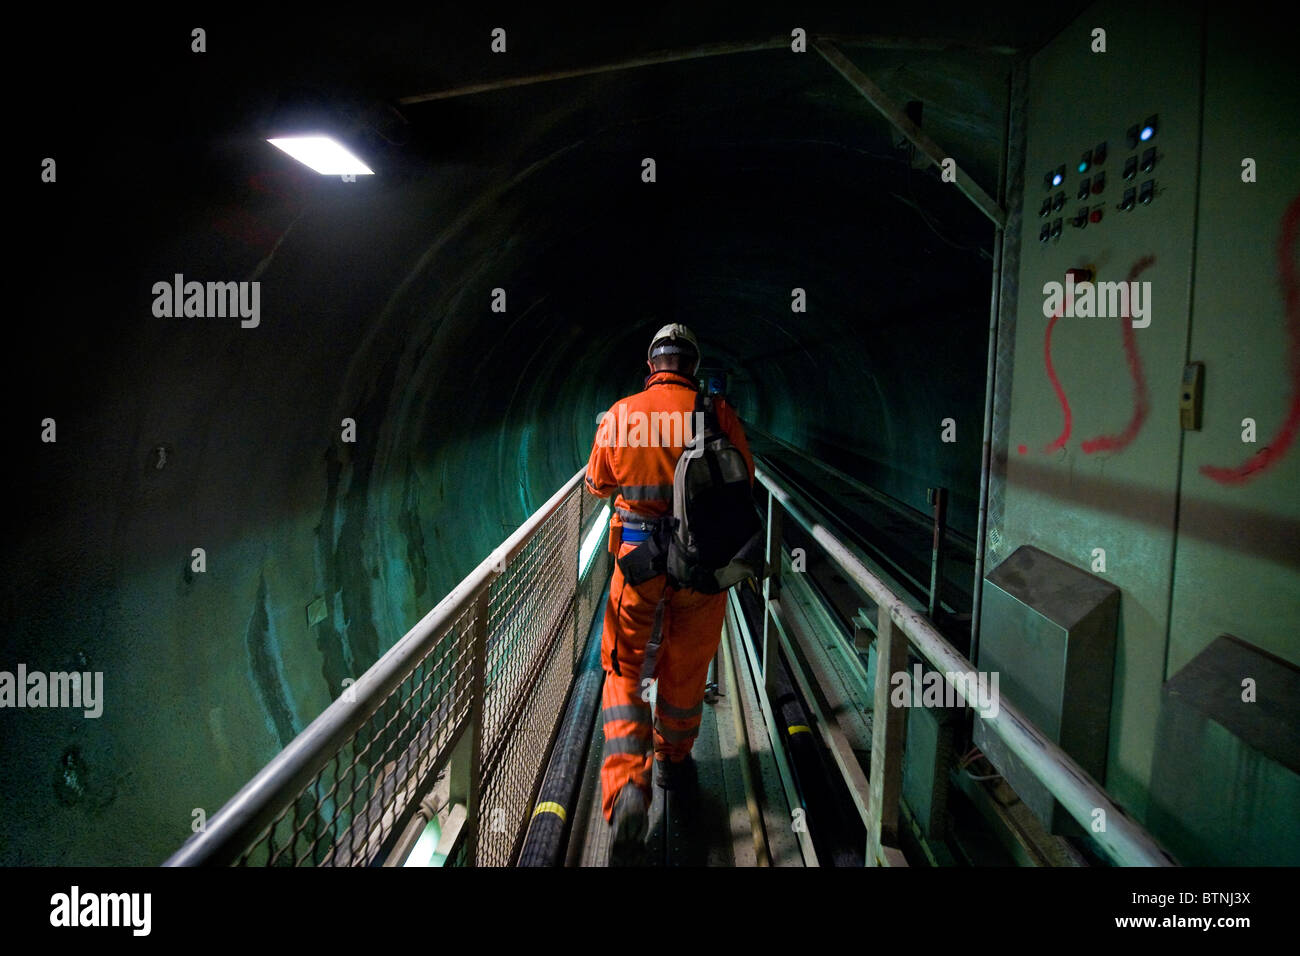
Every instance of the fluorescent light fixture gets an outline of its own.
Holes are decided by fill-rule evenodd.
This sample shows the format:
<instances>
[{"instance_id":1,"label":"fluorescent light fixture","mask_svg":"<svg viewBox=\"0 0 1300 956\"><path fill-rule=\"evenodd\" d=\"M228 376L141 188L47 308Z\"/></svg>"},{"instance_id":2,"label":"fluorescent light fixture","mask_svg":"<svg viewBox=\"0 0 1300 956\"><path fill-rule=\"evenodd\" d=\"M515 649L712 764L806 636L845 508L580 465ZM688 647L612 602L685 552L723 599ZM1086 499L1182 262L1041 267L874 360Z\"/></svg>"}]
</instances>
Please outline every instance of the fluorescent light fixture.
<instances>
[{"instance_id":1,"label":"fluorescent light fixture","mask_svg":"<svg viewBox=\"0 0 1300 956\"><path fill-rule=\"evenodd\" d=\"M317 172L324 175L368 175L374 172L336 140L326 136L313 135L292 137L272 138L267 141Z\"/></svg>"}]
</instances>

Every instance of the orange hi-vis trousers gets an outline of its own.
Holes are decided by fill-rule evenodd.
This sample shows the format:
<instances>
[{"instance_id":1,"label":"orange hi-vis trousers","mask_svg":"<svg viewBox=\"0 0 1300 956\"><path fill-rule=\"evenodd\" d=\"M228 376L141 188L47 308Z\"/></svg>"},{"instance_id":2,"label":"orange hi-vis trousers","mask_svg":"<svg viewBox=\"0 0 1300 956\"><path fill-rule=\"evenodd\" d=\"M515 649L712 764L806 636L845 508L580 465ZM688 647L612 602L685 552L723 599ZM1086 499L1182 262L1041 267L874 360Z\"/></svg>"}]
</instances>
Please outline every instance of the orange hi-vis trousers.
<instances>
[{"instance_id":1,"label":"orange hi-vis trousers","mask_svg":"<svg viewBox=\"0 0 1300 956\"><path fill-rule=\"evenodd\" d=\"M664 608L659 649L654 655L652 674L657 680L652 718L650 678L642 674L657 607L668 585L664 574L634 586L625 583L621 568L614 564L602 638L602 661L606 674L602 697L602 718L605 736L604 760L601 771L604 816L609 821L618 794L628 783L641 787L649 800L653 758L678 762L689 755L700 726L709 665L719 646L727 594L710 595L688 589L672 590ZM637 546L624 541L617 552L620 557Z\"/></svg>"}]
</instances>

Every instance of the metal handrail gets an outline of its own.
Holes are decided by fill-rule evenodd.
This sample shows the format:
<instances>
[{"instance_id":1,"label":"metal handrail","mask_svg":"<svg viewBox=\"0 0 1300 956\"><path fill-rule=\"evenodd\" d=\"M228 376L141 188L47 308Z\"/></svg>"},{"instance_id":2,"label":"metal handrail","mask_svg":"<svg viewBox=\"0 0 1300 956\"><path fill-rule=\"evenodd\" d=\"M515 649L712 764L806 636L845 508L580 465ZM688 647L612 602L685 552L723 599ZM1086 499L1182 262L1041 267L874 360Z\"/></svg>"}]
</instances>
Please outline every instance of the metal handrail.
<instances>
[{"instance_id":1,"label":"metal handrail","mask_svg":"<svg viewBox=\"0 0 1300 956\"><path fill-rule=\"evenodd\" d=\"M341 746L370 719L455 622L467 611L526 544L545 520L557 510L584 477L581 469L468 575L352 685L349 692L336 699L224 805L209 821L163 864L169 867L232 863L335 756ZM453 739L462 733L467 717L450 731Z\"/></svg>"},{"instance_id":2,"label":"metal handrail","mask_svg":"<svg viewBox=\"0 0 1300 956\"><path fill-rule=\"evenodd\" d=\"M338 698L215 814L200 833L193 835L164 865L181 866L234 862L266 832L348 742L385 704L445 635L477 607L484 619L474 621L479 632L487 627L486 609L493 584L529 544L546 521L562 507L583 480L580 470L359 678L348 693ZM1142 827L1128 817L1077 763L1005 700L997 715L983 718L987 725L1088 831L1095 812L1101 809L1108 825L1092 837L1118 864L1169 865L1173 862ZM773 516L770 548L780 544L780 516L787 515L801 526L834 563L881 609L881 640L895 630L943 675L973 673L974 667L921 615L869 568L853 548L834 535L817 506L758 465L755 478L767 489ZM879 777L901 773L899 752L883 745L871 765L872 825L878 842L881 818ZM433 766L437 770L451 760L450 748L470 731L481 732L481 705L440 730L448 749ZM765 598L765 614L780 615L779 590L770 587ZM882 690L889 675L877 673L876 709L882 709ZM876 716L880 726L899 719L886 705ZM965 700L966 684L952 680L953 689ZM882 665L890 659L882 644ZM882 857L889 855L877 842Z\"/></svg>"},{"instance_id":3,"label":"metal handrail","mask_svg":"<svg viewBox=\"0 0 1300 956\"><path fill-rule=\"evenodd\" d=\"M997 715L981 718L1117 864L1126 865L1170 866L1175 862L1138 823L1129 817L1075 760L1034 726L1014 705L1002 699ZM755 478L769 491L770 502L800 525L826 553L827 557L877 605L907 640L947 680L947 675L973 673L975 666L959 652L923 616L889 588L846 544L834 535L815 505L798 493L782 486L772 474L758 465ZM873 750L871 789L876 798L879 778L900 768L885 768ZM889 676L878 672L876 690L877 707L882 699L881 690ZM1105 828L1097 832L1093 826L1095 810L1104 811ZM959 681L950 683L965 702L965 686ZM765 596L765 614L771 614L772 596ZM886 714L877 713L877 722L888 719ZM878 829L880 820L871 821Z\"/></svg>"},{"instance_id":4,"label":"metal handrail","mask_svg":"<svg viewBox=\"0 0 1300 956\"><path fill-rule=\"evenodd\" d=\"M810 463L825 473L832 476L913 525L918 529L929 533L932 529L932 516L887 493L880 490L854 477L792 443L760 427L746 423L747 432L755 434ZM956 540L965 547L974 548L974 538L949 528L948 536Z\"/></svg>"}]
</instances>

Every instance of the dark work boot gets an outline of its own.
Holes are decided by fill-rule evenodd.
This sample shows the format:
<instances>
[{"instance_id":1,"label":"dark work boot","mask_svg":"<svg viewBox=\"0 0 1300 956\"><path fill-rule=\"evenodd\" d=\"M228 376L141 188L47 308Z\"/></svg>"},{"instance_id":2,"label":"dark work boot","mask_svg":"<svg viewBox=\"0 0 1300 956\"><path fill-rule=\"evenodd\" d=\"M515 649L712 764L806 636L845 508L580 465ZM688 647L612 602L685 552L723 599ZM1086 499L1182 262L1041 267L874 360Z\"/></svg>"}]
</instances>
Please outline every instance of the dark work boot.
<instances>
[{"instance_id":1,"label":"dark work boot","mask_svg":"<svg viewBox=\"0 0 1300 956\"><path fill-rule=\"evenodd\" d=\"M704 866L707 861L704 854L707 838L700 831L697 768L693 759L689 756L678 763L655 759L655 782L662 790L664 805L667 846L666 851L666 864L670 866Z\"/></svg>"},{"instance_id":2,"label":"dark work boot","mask_svg":"<svg viewBox=\"0 0 1300 956\"><path fill-rule=\"evenodd\" d=\"M693 795L697 785L696 765L692 757L689 755L681 761L675 763L655 757L655 785L672 792L674 796L688 799Z\"/></svg>"},{"instance_id":3,"label":"dark work boot","mask_svg":"<svg viewBox=\"0 0 1300 956\"><path fill-rule=\"evenodd\" d=\"M648 825L648 804L645 795L637 785L629 783L620 790L616 799L611 819L611 836L609 866L638 866L645 865L646 848L645 841Z\"/></svg>"}]
</instances>

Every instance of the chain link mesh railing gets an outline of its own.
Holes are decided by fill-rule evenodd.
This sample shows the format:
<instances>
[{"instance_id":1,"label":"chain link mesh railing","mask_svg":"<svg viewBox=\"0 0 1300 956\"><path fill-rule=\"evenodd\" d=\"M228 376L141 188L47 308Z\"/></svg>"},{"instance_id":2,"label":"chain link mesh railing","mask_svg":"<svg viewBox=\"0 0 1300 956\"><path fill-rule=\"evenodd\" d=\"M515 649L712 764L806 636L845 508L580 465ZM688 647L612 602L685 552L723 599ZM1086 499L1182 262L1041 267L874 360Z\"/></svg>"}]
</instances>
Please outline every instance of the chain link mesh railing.
<instances>
[{"instance_id":1,"label":"chain link mesh railing","mask_svg":"<svg viewBox=\"0 0 1300 956\"><path fill-rule=\"evenodd\" d=\"M274 865L371 865L384 862L442 770L463 782L459 794L453 781L451 799L467 802L470 822L448 857L448 864L507 865L512 862L528 822L527 816L571 685L580 646L611 565L604 542L590 540L609 512L583 490L580 471L245 787L167 862L171 865L221 864Z\"/></svg>"},{"instance_id":2,"label":"chain link mesh railing","mask_svg":"<svg viewBox=\"0 0 1300 956\"><path fill-rule=\"evenodd\" d=\"M239 856L238 863L265 865L342 865L363 864L373 859L392 828L393 820L420 796L418 785L435 765L445 762L454 730L468 717L470 702L473 607L467 608L366 722L333 756L298 797L283 809L264 835Z\"/></svg>"}]
</instances>

